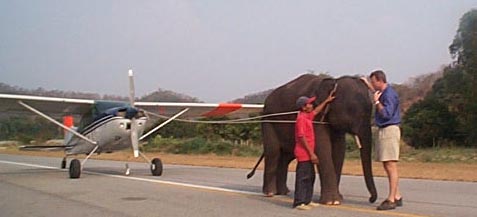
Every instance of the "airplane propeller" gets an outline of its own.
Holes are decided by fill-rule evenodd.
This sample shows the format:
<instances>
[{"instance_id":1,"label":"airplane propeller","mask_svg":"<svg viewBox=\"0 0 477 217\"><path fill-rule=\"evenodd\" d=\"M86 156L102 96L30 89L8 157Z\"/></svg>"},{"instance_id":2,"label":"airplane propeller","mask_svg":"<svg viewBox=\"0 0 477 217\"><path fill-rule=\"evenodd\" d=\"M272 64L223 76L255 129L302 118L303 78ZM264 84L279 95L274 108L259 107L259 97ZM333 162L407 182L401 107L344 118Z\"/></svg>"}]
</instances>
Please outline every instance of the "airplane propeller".
<instances>
[{"instance_id":1,"label":"airplane propeller","mask_svg":"<svg viewBox=\"0 0 477 217\"><path fill-rule=\"evenodd\" d=\"M138 145L139 143L138 128L138 124L139 124L134 115L131 119L131 142L134 155L134 157L138 157L139 155L139 149ZM133 71L130 69L128 75L129 73L129 98L131 107L134 107L135 97L135 92L133 75Z\"/></svg>"}]
</instances>

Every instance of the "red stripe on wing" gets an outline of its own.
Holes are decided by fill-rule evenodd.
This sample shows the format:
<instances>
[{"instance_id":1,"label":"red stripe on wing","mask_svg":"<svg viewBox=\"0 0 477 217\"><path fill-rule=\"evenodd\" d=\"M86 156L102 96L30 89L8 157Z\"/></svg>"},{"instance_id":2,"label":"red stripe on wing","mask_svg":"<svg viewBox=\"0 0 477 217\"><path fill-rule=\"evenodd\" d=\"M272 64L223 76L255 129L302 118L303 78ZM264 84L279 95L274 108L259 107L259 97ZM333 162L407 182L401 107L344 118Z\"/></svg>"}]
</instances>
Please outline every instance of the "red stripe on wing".
<instances>
[{"instance_id":1,"label":"red stripe on wing","mask_svg":"<svg viewBox=\"0 0 477 217\"><path fill-rule=\"evenodd\" d=\"M242 106L241 104L235 104L221 103L223 104L219 104L219 106L213 110L209 112L202 115L203 116L209 117L214 116L223 116L234 111L238 110L243 107Z\"/></svg>"}]
</instances>

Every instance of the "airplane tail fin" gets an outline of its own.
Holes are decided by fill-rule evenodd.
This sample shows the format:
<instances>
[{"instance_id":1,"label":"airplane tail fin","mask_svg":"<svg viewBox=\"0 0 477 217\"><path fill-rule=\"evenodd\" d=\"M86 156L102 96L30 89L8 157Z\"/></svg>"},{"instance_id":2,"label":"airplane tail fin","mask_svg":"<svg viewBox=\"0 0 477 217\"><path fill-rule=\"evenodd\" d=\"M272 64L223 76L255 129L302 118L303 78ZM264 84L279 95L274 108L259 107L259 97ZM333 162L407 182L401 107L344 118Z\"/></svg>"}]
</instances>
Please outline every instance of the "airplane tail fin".
<instances>
[{"instance_id":1,"label":"airplane tail fin","mask_svg":"<svg viewBox=\"0 0 477 217\"><path fill-rule=\"evenodd\" d=\"M63 124L68 127L73 129L74 130L78 129L76 128L78 127L74 127L74 119L72 115L68 115L63 117ZM70 132L66 130L64 130L64 141L63 145L66 146L68 143L73 137L74 136L73 133Z\"/></svg>"}]
</instances>

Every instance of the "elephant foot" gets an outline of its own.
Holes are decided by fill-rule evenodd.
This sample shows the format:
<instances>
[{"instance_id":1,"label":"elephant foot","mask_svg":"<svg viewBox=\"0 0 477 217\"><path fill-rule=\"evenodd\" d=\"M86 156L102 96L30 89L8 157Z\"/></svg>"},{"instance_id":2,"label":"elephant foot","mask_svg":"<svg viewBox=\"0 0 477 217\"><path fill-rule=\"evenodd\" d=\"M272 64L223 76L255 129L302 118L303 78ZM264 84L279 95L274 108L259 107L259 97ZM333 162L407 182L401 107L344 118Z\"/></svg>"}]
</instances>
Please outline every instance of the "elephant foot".
<instances>
[{"instance_id":1,"label":"elephant foot","mask_svg":"<svg viewBox=\"0 0 477 217\"><path fill-rule=\"evenodd\" d=\"M330 206L341 205L341 202L337 200L333 201L328 201L325 203L323 204Z\"/></svg>"},{"instance_id":2,"label":"elephant foot","mask_svg":"<svg viewBox=\"0 0 477 217\"><path fill-rule=\"evenodd\" d=\"M274 195L274 193L268 192L269 193L264 193L264 197L273 197Z\"/></svg>"},{"instance_id":3,"label":"elephant foot","mask_svg":"<svg viewBox=\"0 0 477 217\"><path fill-rule=\"evenodd\" d=\"M288 195L291 191L287 188L284 190L279 191L278 190L277 195Z\"/></svg>"},{"instance_id":4,"label":"elephant foot","mask_svg":"<svg viewBox=\"0 0 477 217\"><path fill-rule=\"evenodd\" d=\"M331 206L341 205L341 200L319 200L319 203L324 205Z\"/></svg>"},{"instance_id":5,"label":"elephant foot","mask_svg":"<svg viewBox=\"0 0 477 217\"><path fill-rule=\"evenodd\" d=\"M320 198L319 202L320 204L329 205L341 205L341 203L343 200L343 199L342 195L338 194L336 195L322 195Z\"/></svg>"}]
</instances>

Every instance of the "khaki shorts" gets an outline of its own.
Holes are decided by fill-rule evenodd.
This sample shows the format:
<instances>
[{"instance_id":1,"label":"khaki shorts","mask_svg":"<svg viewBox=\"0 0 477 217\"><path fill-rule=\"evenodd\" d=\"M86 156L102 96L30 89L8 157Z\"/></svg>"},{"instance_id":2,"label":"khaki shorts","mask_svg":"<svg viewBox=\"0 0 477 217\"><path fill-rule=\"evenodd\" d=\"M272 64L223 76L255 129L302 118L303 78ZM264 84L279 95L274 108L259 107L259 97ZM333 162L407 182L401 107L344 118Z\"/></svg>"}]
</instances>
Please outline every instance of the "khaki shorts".
<instances>
[{"instance_id":1,"label":"khaki shorts","mask_svg":"<svg viewBox=\"0 0 477 217\"><path fill-rule=\"evenodd\" d=\"M400 144L400 140L401 134L400 129L398 125L391 125L383 128L379 128L375 142L376 160L381 162L388 161L399 161Z\"/></svg>"}]
</instances>

